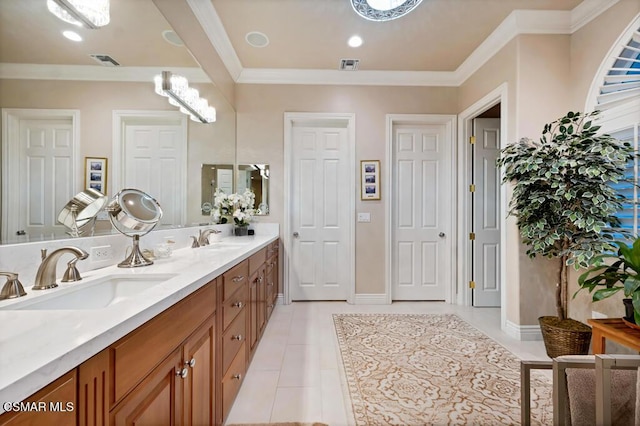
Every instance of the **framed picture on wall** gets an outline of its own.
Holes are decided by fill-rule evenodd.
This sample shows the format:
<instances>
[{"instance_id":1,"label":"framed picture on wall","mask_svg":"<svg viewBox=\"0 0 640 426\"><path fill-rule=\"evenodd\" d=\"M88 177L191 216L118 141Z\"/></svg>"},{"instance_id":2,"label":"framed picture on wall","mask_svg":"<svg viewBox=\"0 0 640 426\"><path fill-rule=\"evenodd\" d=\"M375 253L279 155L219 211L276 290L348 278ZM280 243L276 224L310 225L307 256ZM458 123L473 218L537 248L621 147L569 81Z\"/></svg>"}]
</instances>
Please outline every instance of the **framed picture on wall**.
<instances>
[{"instance_id":1,"label":"framed picture on wall","mask_svg":"<svg viewBox=\"0 0 640 426\"><path fill-rule=\"evenodd\" d=\"M98 191L106 195L107 193L107 158L93 157L85 157L85 188L90 188Z\"/></svg>"},{"instance_id":2,"label":"framed picture on wall","mask_svg":"<svg viewBox=\"0 0 640 426\"><path fill-rule=\"evenodd\" d=\"M381 200L380 191L381 186L380 177L380 160L361 160L361 200Z\"/></svg>"}]
</instances>

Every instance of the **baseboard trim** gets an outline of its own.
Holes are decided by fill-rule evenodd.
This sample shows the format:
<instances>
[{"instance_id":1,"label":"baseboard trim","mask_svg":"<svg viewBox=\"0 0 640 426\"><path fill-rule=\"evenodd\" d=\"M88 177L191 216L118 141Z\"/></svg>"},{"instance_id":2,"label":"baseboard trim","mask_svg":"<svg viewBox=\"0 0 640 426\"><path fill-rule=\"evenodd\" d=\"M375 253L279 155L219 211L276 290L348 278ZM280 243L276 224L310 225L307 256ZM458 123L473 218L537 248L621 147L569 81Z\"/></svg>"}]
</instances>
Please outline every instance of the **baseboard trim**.
<instances>
[{"instance_id":1,"label":"baseboard trim","mask_svg":"<svg viewBox=\"0 0 640 426\"><path fill-rule=\"evenodd\" d=\"M284 305L284 295L281 293L277 294L276 305Z\"/></svg>"},{"instance_id":2,"label":"baseboard trim","mask_svg":"<svg viewBox=\"0 0 640 426\"><path fill-rule=\"evenodd\" d=\"M521 341L542 341L542 336L541 331L539 325L519 325L509 321L506 321L506 328L505 332L510 336Z\"/></svg>"},{"instance_id":3,"label":"baseboard trim","mask_svg":"<svg viewBox=\"0 0 640 426\"><path fill-rule=\"evenodd\" d=\"M367 305L380 305L384 304L384 305L388 304L387 299L387 294L355 294L354 304Z\"/></svg>"}]
</instances>

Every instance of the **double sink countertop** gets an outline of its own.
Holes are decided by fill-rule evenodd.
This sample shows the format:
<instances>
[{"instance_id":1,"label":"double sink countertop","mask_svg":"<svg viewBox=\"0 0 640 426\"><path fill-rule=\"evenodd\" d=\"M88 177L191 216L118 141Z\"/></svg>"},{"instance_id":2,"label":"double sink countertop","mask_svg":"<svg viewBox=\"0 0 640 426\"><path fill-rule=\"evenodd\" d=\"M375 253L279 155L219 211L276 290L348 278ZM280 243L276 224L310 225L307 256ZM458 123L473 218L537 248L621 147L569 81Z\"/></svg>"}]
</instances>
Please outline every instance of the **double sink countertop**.
<instances>
[{"instance_id":1,"label":"double sink countertop","mask_svg":"<svg viewBox=\"0 0 640 426\"><path fill-rule=\"evenodd\" d=\"M19 402L85 361L209 282L278 238L277 233L242 237L226 237L208 246L175 250L171 257L154 260L154 265L136 268L118 268L116 265L83 273L81 281L70 283L59 283L59 287L49 290L33 291L27 287L28 295L22 298L0 301L0 414L4 411L2 404L8 402ZM155 284L135 295L123 298L105 308L55 309L12 309L10 305L23 306L27 300L72 287L87 285L109 276L141 278L146 275L169 278L159 284ZM65 263L60 261L57 269L60 276L64 270Z\"/></svg>"}]
</instances>

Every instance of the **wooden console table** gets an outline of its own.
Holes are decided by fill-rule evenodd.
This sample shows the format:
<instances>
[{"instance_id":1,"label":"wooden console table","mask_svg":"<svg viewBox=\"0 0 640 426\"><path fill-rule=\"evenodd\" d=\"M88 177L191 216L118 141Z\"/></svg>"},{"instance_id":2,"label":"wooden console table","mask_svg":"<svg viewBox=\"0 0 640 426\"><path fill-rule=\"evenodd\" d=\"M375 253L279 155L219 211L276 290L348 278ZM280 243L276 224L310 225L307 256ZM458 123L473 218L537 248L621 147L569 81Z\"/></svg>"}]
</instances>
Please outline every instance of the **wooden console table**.
<instances>
[{"instance_id":1,"label":"wooden console table","mask_svg":"<svg viewBox=\"0 0 640 426\"><path fill-rule=\"evenodd\" d=\"M592 348L593 354L605 354L605 339L613 341L640 352L640 330L632 328L623 322L621 318L608 318L604 319L587 319L588 323L592 326Z\"/></svg>"}]
</instances>

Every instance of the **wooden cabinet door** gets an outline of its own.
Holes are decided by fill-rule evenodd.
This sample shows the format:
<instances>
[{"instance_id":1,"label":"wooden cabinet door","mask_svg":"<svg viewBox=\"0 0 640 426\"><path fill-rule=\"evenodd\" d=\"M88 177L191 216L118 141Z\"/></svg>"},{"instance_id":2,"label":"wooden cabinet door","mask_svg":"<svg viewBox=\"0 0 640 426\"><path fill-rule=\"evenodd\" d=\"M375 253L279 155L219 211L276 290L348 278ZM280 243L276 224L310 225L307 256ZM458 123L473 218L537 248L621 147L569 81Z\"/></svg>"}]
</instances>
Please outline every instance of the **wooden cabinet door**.
<instances>
[{"instance_id":1,"label":"wooden cabinet door","mask_svg":"<svg viewBox=\"0 0 640 426\"><path fill-rule=\"evenodd\" d=\"M186 340L183 346L183 356L184 368L188 368L188 373L184 381L184 393L183 420L182 425L212 425L215 417L214 409L215 393L215 315L213 315L197 330Z\"/></svg>"},{"instance_id":2,"label":"wooden cabinet door","mask_svg":"<svg viewBox=\"0 0 640 426\"><path fill-rule=\"evenodd\" d=\"M169 426L181 424L184 380L178 374L182 368L182 352L179 348L174 351L140 383L137 387L122 400L111 413L111 425L124 426L153 426L164 425Z\"/></svg>"},{"instance_id":3,"label":"wooden cabinet door","mask_svg":"<svg viewBox=\"0 0 640 426\"><path fill-rule=\"evenodd\" d=\"M265 269L263 265L259 270L258 287L258 293L257 314L258 324L257 328L258 336L262 334L264 327L266 323L266 290Z\"/></svg>"},{"instance_id":4,"label":"wooden cabinet door","mask_svg":"<svg viewBox=\"0 0 640 426\"><path fill-rule=\"evenodd\" d=\"M250 353L253 353L257 342L258 332L258 321L257 317L258 309L258 280L259 274L254 274L249 283L249 313L248 326L249 330L247 334L249 338Z\"/></svg>"},{"instance_id":5,"label":"wooden cabinet door","mask_svg":"<svg viewBox=\"0 0 640 426\"><path fill-rule=\"evenodd\" d=\"M33 403L32 407L38 408L31 411L10 411L6 412L0 416L0 425L5 426L49 425L64 426L71 426L76 425L76 411L77 400L76 396L77 376L76 368L45 387L24 401Z\"/></svg>"}]
</instances>

